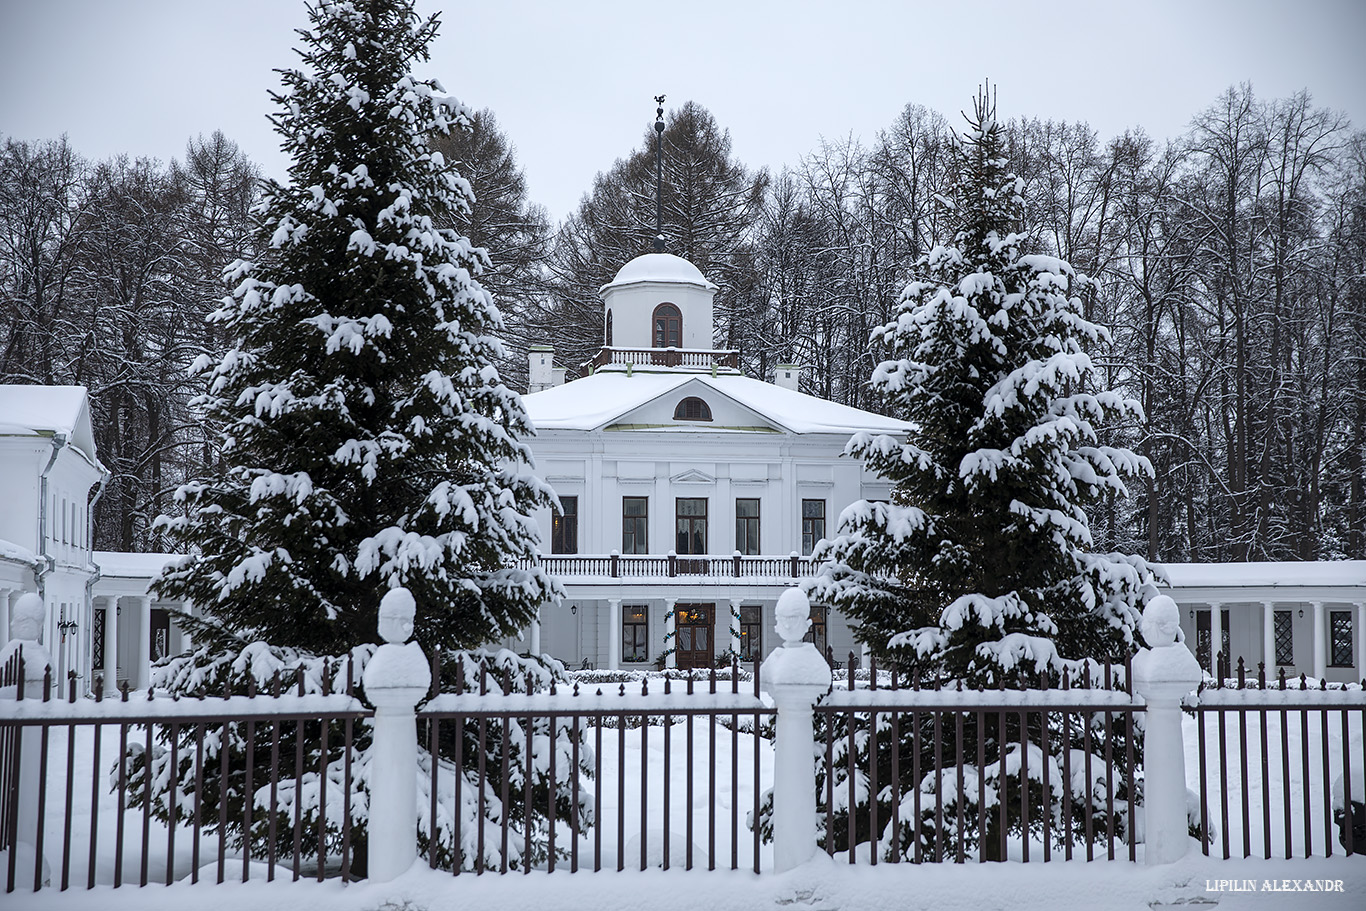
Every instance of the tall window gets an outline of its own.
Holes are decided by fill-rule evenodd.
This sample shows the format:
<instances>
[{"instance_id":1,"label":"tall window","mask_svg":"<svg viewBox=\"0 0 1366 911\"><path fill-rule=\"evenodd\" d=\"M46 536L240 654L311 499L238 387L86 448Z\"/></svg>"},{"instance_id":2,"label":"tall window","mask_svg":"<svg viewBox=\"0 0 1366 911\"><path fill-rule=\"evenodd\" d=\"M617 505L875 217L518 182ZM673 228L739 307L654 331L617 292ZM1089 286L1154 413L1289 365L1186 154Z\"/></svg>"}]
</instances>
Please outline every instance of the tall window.
<instances>
[{"instance_id":1,"label":"tall window","mask_svg":"<svg viewBox=\"0 0 1366 911\"><path fill-rule=\"evenodd\" d=\"M675 550L677 554L707 554L707 498L676 498L676 543Z\"/></svg>"},{"instance_id":2,"label":"tall window","mask_svg":"<svg viewBox=\"0 0 1366 911\"><path fill-rule=\"evenodd\" d=\"M605 324L605 345L609 347L613 346L613 318L612 311L608 310L606 315Z\"/></svg>"},{"instance_id":3,"label":"tall window","mask_svg":"<svg viewBox=\"0 0 1366 911\"><path fill-rule=\"evenodd\" d=\"M802 504L802 552L803 556L809 556L812 552L816 543L825 537L825 500L803 499Z\"/></svg>"},{"instance_id":4,"label":"tall window","mask_svg":"<svg viewBox=\"0 0 1366 911\"><path fill-rule=\"evenodd\" d=\"M758 606L741 606L740 611L740 658L745 661L752 661L757 657L762 657L762 608Z\"/></svg>"},{"instance_id":5,"label":"tall window","mask_svg":"<svg viewBox=\"0 0 1366 911\"><path fill-rule=\"evenodd\" d=\"M622 541L621 554L648 554L648 497L623 497Z\"/></svg>"},{"instance_id":6,"label":"tall window","mask_svg":"<svg viewBox=\"0 0 1366 911\"><path fill-rule=\"evenodd\" d=\"M561 512L552 516L552 532L551 536L552 554L574 554L578 552L577 531L577 496L560 496Z\"/></svg>"},{"instance_id":7,"label":"tall window","mask_svg":"<svg viewBox=\"0 0 1366 911\"><path fill-rule=\"evenodd\" d=\"M681 331L682 319L681 314L677 307L670 303L663 303L655 308L653 316L653 348L681 347Z\"/></svg>"},{"instance_id":8,"label":"tall window","mask_svg":"<svg viewBox=\"0 0 1366 911\"><path fill-rule=\"evenodd\" d=\"M1293 614L1291 610L1275 610L1274 615L1274 632L1275 658L1277 665L1294 665L1293 648Z\"/></svg>"},{"instance_id":9,"label":"tall window","mask_svg":"<svg viewBox=\"0 0 1366 911\"><path fill-rule=\"evenodd\" d=\"M1352 658L1353 632L1352 611L1330 611L1330 650L1331 656L1330 665L1336 667L1351 667L1353 663Z\"/></svg>"},{"instance_id":10,"label":"tall window","mask_svg":"<svg viewBox=\"0 0 1366 911\"><path fill-rule=\"evenodd\" d=\"M648 656L647 607L642 605L630 606L623 606L622 662L647 662Z\"/></svg>"},{"instance_id":11,"label":"tall window","mask_svg":"<svg viewBox=\"0 0 1366 911\"><path fill-rule=\"evenodd\" d=\"M760 553L760 500L756 498L740 498L735 501L736 505L736 525L735 550L744 555L756 555Z\"/></svg>"}]
</instances>

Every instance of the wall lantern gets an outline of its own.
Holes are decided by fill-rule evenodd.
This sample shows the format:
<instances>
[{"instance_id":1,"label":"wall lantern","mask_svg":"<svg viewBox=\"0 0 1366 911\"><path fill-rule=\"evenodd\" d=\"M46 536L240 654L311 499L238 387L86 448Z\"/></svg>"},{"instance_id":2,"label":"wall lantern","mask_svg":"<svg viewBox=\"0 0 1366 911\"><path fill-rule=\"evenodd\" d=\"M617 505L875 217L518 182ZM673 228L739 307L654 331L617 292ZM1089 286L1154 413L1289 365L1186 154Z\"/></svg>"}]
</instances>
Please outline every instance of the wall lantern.
<instances>
[{"instance_id":1,"label":"wall lantern","mask_svg":"<svg viewBox=\"0 0 1366 911\"><path fill-rule=\"evenodd\" d=\"M573 604L572 603L570 609L572 615L577 613L577 605Z\"/></svg>"}]
</instances>

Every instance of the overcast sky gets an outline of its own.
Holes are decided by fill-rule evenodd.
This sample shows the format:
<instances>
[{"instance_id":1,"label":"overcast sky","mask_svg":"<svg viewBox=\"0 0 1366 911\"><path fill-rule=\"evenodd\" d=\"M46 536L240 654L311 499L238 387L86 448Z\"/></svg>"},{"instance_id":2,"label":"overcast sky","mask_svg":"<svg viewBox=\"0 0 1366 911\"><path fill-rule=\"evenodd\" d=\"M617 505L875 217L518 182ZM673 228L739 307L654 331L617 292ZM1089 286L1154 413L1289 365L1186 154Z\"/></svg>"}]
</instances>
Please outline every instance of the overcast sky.
<instances>
[{"instance_id":1,"label":"overcast sky","mask_svg":"<svg viewBox=\"0 0 1366 911\"><path fill-rule=\"evenodd\" d=\"M1366 126L1366 0L1144 0L1140 2L894 2L890 0L703 0L418 2L420 13L442 12L443 27L423 76L434 76L467 105L491 108L517 148L533 197L557 220L570 212L598 173L632 150L653 118L653 95L666 93L670 108L690 98L709 108L732 136L736 156L750 167L794 165L824 139L872 139L911 102L960 120L983 76L998 84L1000 115L1088 121L1104 140L1136 125L1161 138L1177 135L1229 85L1249 80L1260 97L1280 97L1307 87L1318 104L1344 111L1358 128ZM292 64L293 29L307 24L303 0L0 0L0 134L29 141L67 134L73 147L91 159L118 154L181 158L187 138L221 128L272 176L283 177L286 162L265 119L277 67Z\"/></svg>"}]
</instances>

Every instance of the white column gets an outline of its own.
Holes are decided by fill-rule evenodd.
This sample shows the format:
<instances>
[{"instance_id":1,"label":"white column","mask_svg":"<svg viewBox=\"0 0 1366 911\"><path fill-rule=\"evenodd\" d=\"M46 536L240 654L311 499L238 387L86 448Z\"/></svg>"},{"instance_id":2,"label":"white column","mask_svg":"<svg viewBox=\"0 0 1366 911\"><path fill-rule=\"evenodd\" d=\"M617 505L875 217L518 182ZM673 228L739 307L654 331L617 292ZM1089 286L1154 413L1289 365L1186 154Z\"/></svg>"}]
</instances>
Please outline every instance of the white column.
<instances>
[{"instance_id":1,"label":"white column","mask_svg":"<svg viewBox=\"0 0 1366 911\"><path fill-rule=\"evenodd\" d=\"M1366 677L1366 602L1356 604L1356 620L1354 632L1356 637L1357 659L1354 676L1358 681Z\"/></svg>"},{"instance_id":2,"label":"white column","mask_svg":"<svg viewBox=\"0 0 1366 911\"><path fill-rule=\"evenodd\" d=\"M730 650L738 657L741 652L740 621L739 616L741 605L741 599L730 599L730 614L727 618L728 624L728 632L730 643Z\"/></svg>"},{"instance_id":3,"label":"white column","mask_svg":"<svg viewBox=\"0 0 1366 911\"><path fill-rule=\"evenodd\" d=\"M1210 608L1211 654L1211 665L1210 672L1214 677L1219 678L1219 656L1222 650L1222 606L1220 602L1212 602Z\"/></svg>"},{"instance_id":4,"label":"white column","mask_svg":"<svg viewBox=\"0 0 1366 911\"><path fill-rule=\"evenodd\" d=\"M119 608L117 596L107 596L102 599L106 602L105 631L105 641L103 645L105 652L105 679L104 690L107 695L117 689L118 681L118 644L119 640L118 629Z\"/></svg>"},{"instance_id":5,"label":"white column","mask_svg":"<svg viewBox=\"0 0 1366 911\"><path fill-rule=\"evenodd\" d=\"M135 597L138 608L138 631L136 667L129 675L134 681L135 688L144 689L150 684L151 597L144 595Z\"/></svg>"},{"instance_id":6,"label":"white column","mask_svg":"<svg viewBox=\"0 0 1366 911\"><path fill-rule=\"evenodd\" d=\"M1324 614L1324 604L1320 601L1311 602L1313 627L1313 676L1315 680L1323 679L1326 675L1326 632Z\"/></svg>"},{"instance_id":7,"label":"white column","mask_svg":"<svg viewBox=\"0 0 1366 911\"><path fill-rule=\"evenodd\" d=\"M666 647L672 649L666 659L666 667L672 669L677 667L676 651L677 647L677 623L674 614L677 598L664 598L666 616L665 627L665 635Z\"/></svg>"},{"instance_id":8,"label":"white column","mask_svg":"<svg viewBox=\"0 0 1366 911\"><path fill-rule=\"evenodd\" d=\"M539 618L532 620L529 629L529 652L532 657L538 657L541 653L541 625Z\"/></svg>"},{"instance_id":9,"label":"white column","mask_svg":"<svg viewBox=\"0 0 1366 911\"><path fill-rule=\"evenodd\" d=\"M622 614L620 598L612 598L608 600L609 610L609 641L607 661L607 667L611 670L616 670L620 668L622 649Z\"/></svg>"},{"instance_id":10,"label":"white column","mask_svg":"<svg viewBox=\"0 0 1366 911\"><path fill-rule=\"evenodd\" d=\"M1276 658L1274 624L1274 602L1265 600L1262 604L1263 610L1263 660L1266 676L1268 683L1276 676Z\"/></svg>"},{"instance_id":11,"label":"white column","mask_svg":"<svg viewBox=\"0 0 1366 911\"><path fill-rule=\"evenodd\" d=\"M1135 692L1146 702L1143 757L1145 780L1145 862L1149 865L1172 863L1183 857L1189 846L1186 800L1187 793L1182 723L1181 699L1198 685L1202 675L1198 663L1187 650L1175 651L1180 609L1165 595L1151 599L1143 611L1142 634L1152 647L1140 649L1132 662Z\"/></svg>"},{"instance_id":12,"label":"white column","mask_svg":"<svg viewBox=\"0 0 1366 911\"><path fill-rule=\"evenodd\" d=\"M10 636L9 624L10 622L10 600L14 593L14 590L6 588L0 588L0 643L8 643Z\"/></svg>"}]
</instances>

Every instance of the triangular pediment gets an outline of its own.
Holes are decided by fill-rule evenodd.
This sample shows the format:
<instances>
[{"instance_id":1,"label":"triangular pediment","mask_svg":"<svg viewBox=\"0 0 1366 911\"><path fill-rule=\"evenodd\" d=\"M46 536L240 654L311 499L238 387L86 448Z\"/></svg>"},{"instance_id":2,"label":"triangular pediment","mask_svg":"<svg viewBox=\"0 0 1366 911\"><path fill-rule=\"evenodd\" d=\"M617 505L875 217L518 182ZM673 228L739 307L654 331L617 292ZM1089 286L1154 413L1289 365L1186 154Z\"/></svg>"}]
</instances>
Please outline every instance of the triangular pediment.
<instances>
[{"instance_id":1,"label":"triangular pediment","mask_svg":"<svg viewBox=\"0 0 1366 911\"><path fill-rule=\"evenodd\" d=\"M688 469L675 475L671 476L670 480L672 484L713 485L717 482L715 477L697 469Z\"/></svg>"}]
</instances>

